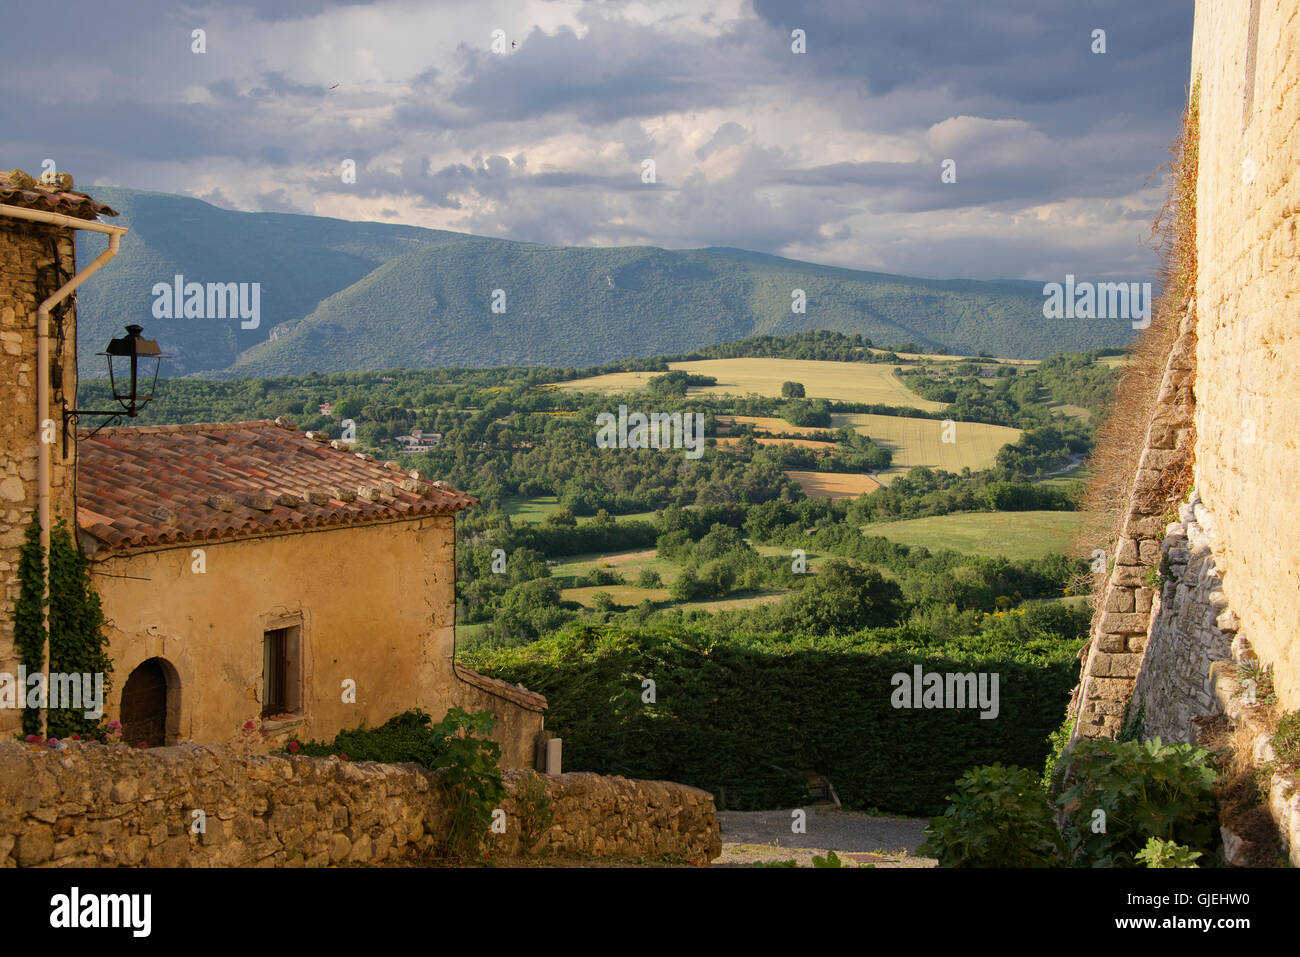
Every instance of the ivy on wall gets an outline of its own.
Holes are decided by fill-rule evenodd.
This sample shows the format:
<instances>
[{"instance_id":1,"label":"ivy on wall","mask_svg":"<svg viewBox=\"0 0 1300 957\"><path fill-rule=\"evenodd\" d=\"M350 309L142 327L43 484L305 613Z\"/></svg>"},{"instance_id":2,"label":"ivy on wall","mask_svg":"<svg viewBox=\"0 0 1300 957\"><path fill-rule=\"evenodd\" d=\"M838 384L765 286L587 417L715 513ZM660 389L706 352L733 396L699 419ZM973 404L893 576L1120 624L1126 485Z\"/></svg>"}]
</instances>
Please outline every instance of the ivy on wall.
<instances>
[{"instance_id":1,"label":"ivy on wall","mask_svg":"<svg viewBox=\"0 0 1300 957\"><path fill-rule=\"evenodd\" d=\"M102 692L107 695L112 667L103 630L104 620L100 600L91 583L88 561L78 548L65 521L60 519L50 533L50 583L48 626L51 673L92 676L89 687L82 683L83 693L95 689L94 677L102 674ZM42 614L44 556L40 545L38 522L31 522L19 558L20 593L14 608L16 644L29 676L43 669L45 632ZM76 734L86 736L97 735L102 718L87 718L84 713L92 710L91 702L83 700L82 707L50 709L46 732L57 739ZM40 731L40 711L34 708L24 708L22 719L23 732L28 734Z\"/></svg>"},{"instance_id":2,"label":"ivy on wall","mask_svg":"<svg viewBox=\"0 0 1300 957\"><path fill-rule=\"evenodd\" d=\"M19 552L19 566L20 592L14 606L15 642L21 663L29 674L40 670L44 663L45 628L42 611L44 556L39 540L39 524L33 520L27 530L24 543ZM38 733L40 729L40 712L34 709L22 709L22 729L24 734ZM20 685L16 690L17 695L26 696L26 685Z\"/></svg>"}]
</instances>

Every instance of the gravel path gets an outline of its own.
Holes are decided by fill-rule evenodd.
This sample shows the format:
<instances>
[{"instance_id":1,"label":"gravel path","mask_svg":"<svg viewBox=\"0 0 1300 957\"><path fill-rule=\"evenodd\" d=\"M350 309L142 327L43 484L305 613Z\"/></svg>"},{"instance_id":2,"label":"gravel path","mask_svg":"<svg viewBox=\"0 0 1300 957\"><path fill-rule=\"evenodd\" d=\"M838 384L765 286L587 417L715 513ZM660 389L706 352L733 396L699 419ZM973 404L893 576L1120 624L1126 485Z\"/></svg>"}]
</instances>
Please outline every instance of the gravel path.
<instances>
[{"instance_id":1,"label":"gravel path","mask_svg":"<svg viewBox=\"0 0 1300 957\"><path fill-rule=\"evenodd\" d=\"M796 860L800 866L811 867L814 855L822 856L833 849L846 865L886 867L933 867L934 859L913 856L917 847L924 839L925 818L881 817L865 813L818 806L806 808L806 833L791 833L792 811L718 812L724 853L713 862L713 866L743 866L762 861Z\"/></svg>"}]
</instances>

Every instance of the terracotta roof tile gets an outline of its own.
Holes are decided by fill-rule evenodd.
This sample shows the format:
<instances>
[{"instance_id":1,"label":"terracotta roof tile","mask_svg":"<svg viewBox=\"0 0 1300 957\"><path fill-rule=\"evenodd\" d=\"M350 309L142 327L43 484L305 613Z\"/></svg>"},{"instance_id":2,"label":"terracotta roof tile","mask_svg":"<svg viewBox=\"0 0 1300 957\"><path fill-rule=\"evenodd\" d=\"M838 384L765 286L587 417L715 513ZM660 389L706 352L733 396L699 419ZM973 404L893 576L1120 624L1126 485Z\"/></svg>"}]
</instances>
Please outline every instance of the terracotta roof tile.
<instances>
[{"instance_id":1,"label":"terracotta roof tile","mask_svg":"<svg viewBox=\"0 0 1300 957\"><path fill-rule=\"evenodd\" d=\"M391 481L394 473L375 462L312 440L296 429L265 420L239 423L107 428L92 436L84 429L78 433L78 525L103 549L147 548L154 546L295 532L314 528L411 519L434 514L450 514L476 504L477 500L444 484L408 478L402 488ZM362 486L380 490L371 499L354 494Z\"/></svg>"},{"instance_id":2,"label":"terracotta roof tile","mask_svg":"<svg viewBox=\"0 0 1300 957\"><path fill-rule=\"evenodd\" d=\"M105 204L97 202L85 193L71 188L72 178L64 174L60 174L58 185L42 185L20 169L0 174L0 204L47 211L93 221L98 216L118 216L117 212Z\"/></svg>"}]
</instances>

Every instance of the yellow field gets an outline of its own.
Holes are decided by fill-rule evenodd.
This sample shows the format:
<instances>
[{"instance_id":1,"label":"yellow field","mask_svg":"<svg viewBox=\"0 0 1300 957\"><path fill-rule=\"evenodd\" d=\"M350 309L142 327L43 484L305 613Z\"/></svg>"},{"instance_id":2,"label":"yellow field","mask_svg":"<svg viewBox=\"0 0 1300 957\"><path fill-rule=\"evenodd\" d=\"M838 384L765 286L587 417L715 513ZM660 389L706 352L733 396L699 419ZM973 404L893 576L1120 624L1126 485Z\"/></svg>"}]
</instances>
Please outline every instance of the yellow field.
<instances>
[{"instance_id":1,"label":"yellow field","mask_svg":"<svg viewBox=\"0 0 1300 957\"><path fill-rule=\"evenodd\" d=\"M709 387L691 387L690 395L722 394L743 396L751 393L771 397L779 397L782 383L794 380L804 385L808 397L852 402L877 403L934 411L943 408L943 404L925 400L909 390L892 375L892 366L884 364L868 364L768 358L737 358L670 363L670 368L716 377L718 385ZM568 391L626 392L641 388L656 372L625 372L559 383L558 388Z\"/></svg>"},{"instance_id":2,"label":"yellow field","mask_svg":"<svg viewBox=\"0 0 1300 957\"><path fill-rule=\"evenodd\" d=\"M1013 428L977 423L955 422L955 443L942 443L943 423L939 420L868 414L832 414L832 427L850 426L893 452L893 466L880 476L882 484L887 484L895 476L917 466L926 466L959 473L964 466L977 471L991 467L999 450L1005 445L1018 440L1021 431Z\"/></svg>"},{"instance_id":3,"label":"yellow field","mask_svg":"<svg viewBox=\"0 0 1300 957\"><path fill-rule=\"evenodd\" d=\"M834 500L853 498L877 490L882 484L868 475L855 473L835 473L812 471L786 470L785 474L795 481L809 498L830 498Z\"/></svg>"},{"instance_id":4,"label":"yellow field","mask_svg":"<svg viewBox=\"0 0 1300 957\"><path fill-rule=\"evenodd\" d=\"M785 433L805 435L831 431L827 428L807 427L796 426L781 418L770 417L720 415L715 420L721 425L728 425L736 424L752 426L757 434L772 433Z\"/></svg>"},{"instance_id":5,"label":"yellow field","mask_svg":"<svg viewBox=\"0 0 1300 957\"><path fill-rule=\"evenodd\" d=\"M761 437L756 437L755 442L759 445L791 445L805 448L831 450L837 448L837 444L833 442L827 442L805 439L796 439ZM741 440L737 437L721 437L716 439L718 446L723 447L734 447L739 445Z\"/></svg>"}]
</instances>

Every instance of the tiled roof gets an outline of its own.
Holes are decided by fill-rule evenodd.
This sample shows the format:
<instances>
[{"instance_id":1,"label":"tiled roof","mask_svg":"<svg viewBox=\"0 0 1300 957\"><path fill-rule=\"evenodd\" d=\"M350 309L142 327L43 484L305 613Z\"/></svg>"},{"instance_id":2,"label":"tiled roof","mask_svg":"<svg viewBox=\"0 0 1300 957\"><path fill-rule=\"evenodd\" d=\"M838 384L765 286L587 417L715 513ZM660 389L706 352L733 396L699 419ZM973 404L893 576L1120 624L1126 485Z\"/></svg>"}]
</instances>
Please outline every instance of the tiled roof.
<instances>
[{"instance_id":1,"label":"tiled roof","mask_svg":"<svg viewBox=\"0 0 1300 957\"><path fill-rule=\"evenodd\" d=\"M42 185L21 170L15 170L8 173L0 173L0 204L53 212L92 221L98 216L118 216L117 212L105 204L96 201L85 193L72 189L72 178L62 173L56 185Z\"/></svg>"},{"instance_id":2,"label":"tiled roof","mask_svg":"<svg viewBox=\"0 0 1300 957\"><path fill-rule=\"evenodd\" d=\"M78 442L78 526L97 544L95 551L283 534L316 528L410 519L435 514L450 514L476 504L477 500L441 482L429 482L396 466L339 447L318 433L301 433L286 419L237 423L105 428L93 436L81 429Z\"/></svg>"}]
</instances>

